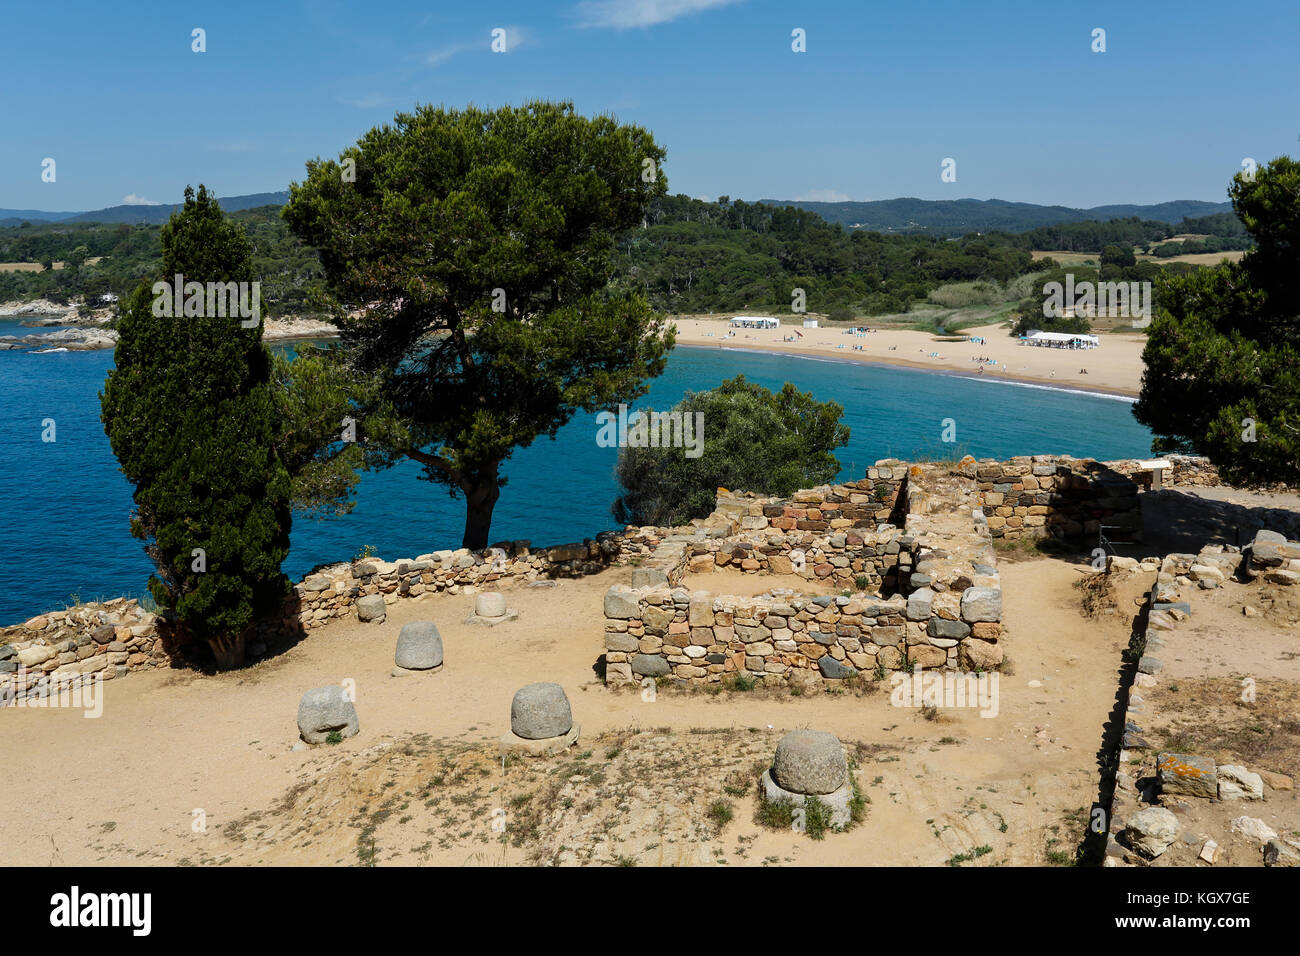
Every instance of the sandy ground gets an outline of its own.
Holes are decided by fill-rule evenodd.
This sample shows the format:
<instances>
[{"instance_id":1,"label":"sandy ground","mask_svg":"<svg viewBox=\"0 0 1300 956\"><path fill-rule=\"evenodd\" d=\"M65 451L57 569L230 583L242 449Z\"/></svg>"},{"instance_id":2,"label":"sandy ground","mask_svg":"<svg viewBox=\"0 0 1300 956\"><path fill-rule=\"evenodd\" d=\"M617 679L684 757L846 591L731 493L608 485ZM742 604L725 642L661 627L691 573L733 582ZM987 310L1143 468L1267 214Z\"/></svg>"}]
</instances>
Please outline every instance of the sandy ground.
<instances>
[{"instance_id":1,"label":"sandy ground","mask_svg":"<svg viewBox=\"0 0 1300 956\"><path fill-rule=\"evenodd\" d=\"M1120 333L1103 335L1099 349L1083 351L1023 346L1000 325L964 329L961 334L986 339L983 343L943 341L928 332L885 328L863 335L852 335L839 328L804 329L783 316L781 328L771 330L739 329L728 339L727 319L675 318L678 344L761 350L936 370L952 373L1040 383L1132 396L1138 395L1143 367L1141 356L1146 340L1142 333ZM998 364L980 373L979 356L993 360ZM859 324L875 328L868 317ZM863 351L854 351L854 345L863 345ZM782 341L792 335L796 341Z\"/></svg>"},{"instance_id":2,"label":"sandy ground","mask_svg":"<svg viewBox=\"0 0 1300 956\"><path fill-rule=\"evenodd\" d=\"M7 822L1 864L196 863L722 863L941 864L960 854L974 854L966 865L1029 864L1072 857L1098 782L1097 754L1115 699L1118 663L1132 623L1118 615L1100 626L1078 612L1077 566L1051 558L1005 565L1006 618L1014 673L1000 677L997 717L952 709L929 721L916 709L890 706L888 684L855 694L662 690L651 703L636 689L613 693L597 680L595 669L602 644L600 597L628 568L545 588L507 591L521 620L487 630L462 624L473 597L438 595L395 605L383 626L332 623L276 658L239 673L208 677L175 671L145 673L106 683L103 716L92 720L71 709L0 710L0 749L7 772L0 810ZM837 733L855 756L857 780L871 802L861 826L817 843L805 835L759 828L752 782L783 732L801 726ZM509 701L520 685L537 680L557 680L570 697L583 740L562 757L502 762L495 740L508 728ZM293 753L297 699L311 686L354 680L362 733L339 744ZM433 619L442 630L448 663L435 675L390 677L395 633L412 619ZM710 822L708 807L721 798L735 816L722 827ZM494 811L508 813L504 832L492 831ZM1151 582L1134 577L1130 598Z\"/></svg>"}]
</instances>

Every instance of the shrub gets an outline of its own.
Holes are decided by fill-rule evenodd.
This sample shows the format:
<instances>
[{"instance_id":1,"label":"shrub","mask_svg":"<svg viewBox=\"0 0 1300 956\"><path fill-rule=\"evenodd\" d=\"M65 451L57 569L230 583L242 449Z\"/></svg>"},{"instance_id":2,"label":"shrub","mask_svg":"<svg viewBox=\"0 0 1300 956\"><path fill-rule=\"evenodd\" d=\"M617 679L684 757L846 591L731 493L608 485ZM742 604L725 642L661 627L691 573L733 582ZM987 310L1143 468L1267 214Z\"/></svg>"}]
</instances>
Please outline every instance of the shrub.
<instances>
[{"instance_id":1,"label":"shrub","mask_svg":"<svg viewBox=\"0 0 1300 956\"><path fill-rule=\"evenodd\" d=\"M673 409L693 424L703 422L693 434L697 447L625 447L620 453L616 472L625 492L612 506L616 519L625 524L677 526L712 513L718 487L782 496L832 480L841 468L832 451L848 442L849 428L839 423L844 408L835 402L820 403L788 382L777 394L748 381L741 375L708 392L690 393Z\"/></svg>"}]
</instances>

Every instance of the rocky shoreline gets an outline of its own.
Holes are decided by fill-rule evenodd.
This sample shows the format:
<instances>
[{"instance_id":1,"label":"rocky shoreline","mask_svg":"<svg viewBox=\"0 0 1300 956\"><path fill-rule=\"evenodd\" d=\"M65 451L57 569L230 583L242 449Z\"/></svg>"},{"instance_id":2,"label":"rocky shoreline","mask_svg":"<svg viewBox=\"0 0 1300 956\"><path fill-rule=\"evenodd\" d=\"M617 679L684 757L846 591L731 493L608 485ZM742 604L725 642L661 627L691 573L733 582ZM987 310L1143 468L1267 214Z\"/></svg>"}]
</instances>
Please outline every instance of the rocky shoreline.
<instances>
[{"instance_id":1,"label":"rocky shoreline","mask_svg":"<svg viewBox=\"0 0 1300 956\"><path fill-rule=\"evenodd\" d=\"M36 300L28 303L18 302L0 303L0 318L20 318L22 325L34 328L60 326L55 331L37 332L22 336L0 335L0 351L81 351L116 348L118 332L108 326L113 316L112 309L98 309L83 317L75 306L62 306L48 300ZM263 323L263 338L267 341L337 338L337 329L327 321L296 316L266 318Z\"/></svg>"}]
</instances>

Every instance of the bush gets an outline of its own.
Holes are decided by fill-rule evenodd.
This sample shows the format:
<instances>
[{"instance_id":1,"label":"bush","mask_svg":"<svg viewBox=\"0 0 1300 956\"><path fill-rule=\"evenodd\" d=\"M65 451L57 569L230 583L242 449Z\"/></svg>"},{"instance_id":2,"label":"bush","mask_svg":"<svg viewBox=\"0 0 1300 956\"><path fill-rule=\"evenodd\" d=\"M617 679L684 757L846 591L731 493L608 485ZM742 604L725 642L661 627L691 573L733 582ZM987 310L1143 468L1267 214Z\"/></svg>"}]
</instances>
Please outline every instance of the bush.
<instances>
[{"instance_id":1,"label":"bush","mask_svg":"<svg viewBox=\"0 0 1300 956\"><path fill-rule=\"evenodd\" d=\"M716 390L689 394L672 410L681 414L683 423L691 422L695 447L626 447L621 450L616 473L626 492L614 502L613 513L622 524L677 526L712 513L718 487L781 496L831 481L842 467L831 451L849 440L849 428L839 423L844 408L834 402L817 403L810 393L800 393L789 382L776 394L740 376L722 383Z\"/></svg>"}]
</instances>

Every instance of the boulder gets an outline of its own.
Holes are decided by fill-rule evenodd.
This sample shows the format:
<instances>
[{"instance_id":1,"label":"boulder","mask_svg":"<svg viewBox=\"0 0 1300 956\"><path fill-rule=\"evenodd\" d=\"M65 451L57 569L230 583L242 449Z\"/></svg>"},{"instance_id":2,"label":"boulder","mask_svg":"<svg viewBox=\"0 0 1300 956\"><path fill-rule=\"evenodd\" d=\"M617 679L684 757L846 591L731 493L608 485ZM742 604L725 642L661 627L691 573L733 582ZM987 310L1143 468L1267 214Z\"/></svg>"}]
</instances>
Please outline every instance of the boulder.
<instances>
[{"instance_id":1,"label":"boulder","mask_svg":"<svg viewBox=\"0 0 1300 956\"><path fill-rule=\"evenodd\" d=\"M1221 800L1263 800L1263 778L1240 765L1219 765L1217 769L1218 783L1218 794Z\"/></svg>"},{"instance_id":2,"label":"boulder","mask_svg":"<svg viewBox=\"0 0 1300 956\"><path fill-rule=\"evenodd\" d=\"M386 606L383 594L370 594L359 598L356 603L358 619L363 622L381 623L386 618Z\"/></svg>"},{"instance_id":3,"label":"boulder","mask_svg":"<svg viewBox=\"0 0 1300 956\"><path fill-rule=\"evenodd\" d=\"M1259 819L1246 816L1240 816L1231 821L1232 830L1260 843L1266 843L1279 837L1277 832Z\"/></svg>"},{"instance_id":4,"label":"boulder","mask_svg":"<svg viewBox=\"0 0 1300 956\"><path fill-rule=\"evenodd\" d=\"M1265 865L1271 867L1300 867L1300 853L1297 853L1296 849L1276 839L1267 842L1263 849L1263 857Z\"/></svg>"},{"instance_id":5,"label":"boulder","mask_svg":"<svg viewBox=\"0 0 1300 956\"><path fill-rule=\"evenodd\" d=\"M397 667L409 670L429 670L443 665L444 653L442 641L437 627L432 622L418 621L405 624L400 631L395 652L395 663Z\"/></svg>"},{"instance_id":6,"label":"boulder","mask_svg":"<svg viewBox=\"0 0 1300 956\"><path fill-rule=\"evenodd\" d=\"M922 587L912 593L907 599L906 616L910 621L922 621L931 618L934 593L929 587Z\"/></svg>"},{"instance_id":7,"label":"boulder","mask_svg":"<svg viewBox=\"0 0 1300 956\"><path fill-rule=\"evenodd\" d=\"M1134 813L1127 821L1124 832L1130 845L1149 858L1159 857L1174 841L1180 832L1177 817L1169 810L1163 807L1148 807Z\"/></svg>"},{"instance_id":8,"label":"boulder","mask_svg":"<svg viewBox=\"0 0 1300 956\"><path fill-rule=\"evenodd\" d=\"M855 676L858 672L853 668L844 664L828 654L818 658L818 667L824 678L835 680L845 679Z\"/></svg>"},{"instance_id":9,"label":"boulder","mask_svg":"<svg viewBox=\"0 0 1300 956\"><path fill-rule=\"evenodd\" d=\"M632 581L632 589L660 587L667 587L669 583L666 573L662 570L655 568L638 568L633 570Z\"/></svg>"},{"instance_id":10,"label":"boulder","mask_svg":"<svg viewBox=\"0 0 1300 956\"><path fill-rule=\"evenodd\" d=\"M1004 651L1000 644L971 638L962 642L960 656L971 669L979 671L989 671L997 669L1002 663L1004 656Z\"/></svg>"},{"instance_id":11,"label":"boulder","mask_svg":"<svg viewBox=\"0 0 1300 956\"><path fill-rule=\"evenodd\" d=\"M779 787L792 793L822 795L837 791L848 782L848 769L843 747L839 739L830 733L802 729L786 734L777 746L772 767L772 778Z\"/></svg>"},{"instance_id":12,"label":"boulder","mask_svg":"<svg viewBox=\"0 0 1300 956\"><path fill-rule=\"evenodd\" d=\"M1164 752L1157 757L1157 769L1162 791L1169 794L1179 794L1213 799L1218 796L1218 782L1214 760L1210 758L1192 755Z\"/></svg>"},{"instance_id":13,"label":"boulder","mask_svg":"<svg viewBox=\"0 0 1300 956\"><path fill-rule=\"evenodd\" d=\"M330 733L337 732L345 738L359 733L359 722L355 708L343 687L335 685L312 688L303 695L297 712L297 722L302 739L309 744L325 743Z\"/></svg>"},{"instance_id":14,"label":"boulder","mask_svg":"<svg viewBox=\"0 0 1300 956\"><path fill-rule=\"evenodd\" d=\"M516 736L529 740L536 740L562 736L568 733L573 725L572 711L566 695L561 685L551 682L537 682L521 688L513 698L511 708L511 730Z\"/></svg>"},{"instance_id":15,"label":"boulder","mask_svg":"<svg viewBox=\"0 0 1300 956\"><path fill-rule=\"evenodd\" d=\"M55 653L52 648L41 645L34 645L17 652L18 661L24 668L30 668L44 663L54 657Z\"/></svg>"}]
</instances>

